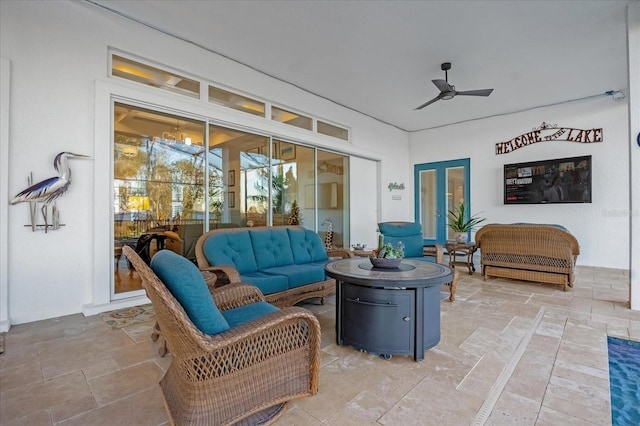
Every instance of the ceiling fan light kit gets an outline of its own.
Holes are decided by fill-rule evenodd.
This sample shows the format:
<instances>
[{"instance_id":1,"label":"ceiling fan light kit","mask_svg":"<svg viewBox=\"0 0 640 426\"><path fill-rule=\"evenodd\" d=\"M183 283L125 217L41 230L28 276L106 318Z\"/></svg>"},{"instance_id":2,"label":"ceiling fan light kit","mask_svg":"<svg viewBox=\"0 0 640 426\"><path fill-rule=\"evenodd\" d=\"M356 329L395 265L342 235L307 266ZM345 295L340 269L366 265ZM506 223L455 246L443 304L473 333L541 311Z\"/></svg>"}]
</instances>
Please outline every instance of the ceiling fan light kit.
<instances>
[{"instance_id":1,"label":"ceiling fan light kit","mask_svg":"<svg viewBox=\"0 0 640 426\"><path fill-rule=\"evenodd\" d=\"M432 80L432 81L440 91L439 95L414 109L419 110L439 100L449 100L458 95L475 96L480 96L487 97L492 93L493 89L484 89L465 91L456 91L455 86L448 83L448 72L451 68L451 62L446 62L441 64L441 68L445 73L445 80L440 79Z\"/></svg>"}]
</instances>

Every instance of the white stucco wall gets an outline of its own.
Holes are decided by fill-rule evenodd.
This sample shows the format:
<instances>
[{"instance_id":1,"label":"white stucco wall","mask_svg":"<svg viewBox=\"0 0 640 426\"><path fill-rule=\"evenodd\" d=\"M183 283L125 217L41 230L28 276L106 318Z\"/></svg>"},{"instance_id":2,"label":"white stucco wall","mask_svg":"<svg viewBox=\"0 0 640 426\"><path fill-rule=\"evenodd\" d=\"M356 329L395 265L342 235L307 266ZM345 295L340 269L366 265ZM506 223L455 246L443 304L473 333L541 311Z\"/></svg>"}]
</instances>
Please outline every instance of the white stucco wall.
<instances>
[{"instance_id":1,"label":"white stucco wall","mask_svg":"<svg viewBox=\"0 0 640 426\"><path fill-rule=\"evenodd\" d=\"M471 122L415 133L410 136L411 159L414 163L470 158L471 211L487 218L487 223L505 223L522 222L559 224L568 228L578 239L581 249L577 264L627 269L629 261L629 222L628 218L629 184L627 113L627 100L615 101L609 95L598 98ZM503 205L503 164L576 156L592 155L592 204ZM507 154L495 155L495 144L512 139L541 125L543 121L563 127L586 129L603 128L604 139L602 143L587 144L561 141L535 143ZM463 101L455 99L451 102Z\"/></svg>"},{"instance_id":2,"label":"white stucco wall","mask_svg":"<svg viewBox=\"0 0 640 426\"><path fill-rule=\"evenodd\" d=\"M289 138L367 158L384 159L379 176L371 175L367 181L372 185L364 190L353 191L351 203L355 214L360 201L371 203L372 195L380 193L375 182L410 181L406 166L408 159L408 134L312 95L285 83L272 79L222 57L129 21L84 2L57 1L53 2L0 2L0 56L12 61L8 179L0 184L7 187L10 197L25 187L28 173L32 170L36 181L56 174L51 165L53 158L59 151L71 151L91 155L91 161L77 161L72 164L74 181L69 190L58 202L63 229L45 234L23 227L29 222L27 205L10 206L8 216L8 315L11 323L16 324L80 312L89 304L94 311L107 309L109 289L102 285L111 281L112 258L108 209L110 197L109 188L103 184L109 181L110 166L110 135L109 92L136 99L253 128L263 128ZM348 126L352 129L352 144L312 134L277 123L272 123L203 103L130 83L108 78L108 47L113 47L246 92L256 96ZM367 241L368 235L351 234L353 241ZM380 199L381 211L390 207L391 199ZM406 196L402 201L409 210L413 202ZM356 232L376 228L374 223ZM377 167L364 167L370 174ZM0 201L5 208L8 199Z\"/></svg>"}]
</instances>

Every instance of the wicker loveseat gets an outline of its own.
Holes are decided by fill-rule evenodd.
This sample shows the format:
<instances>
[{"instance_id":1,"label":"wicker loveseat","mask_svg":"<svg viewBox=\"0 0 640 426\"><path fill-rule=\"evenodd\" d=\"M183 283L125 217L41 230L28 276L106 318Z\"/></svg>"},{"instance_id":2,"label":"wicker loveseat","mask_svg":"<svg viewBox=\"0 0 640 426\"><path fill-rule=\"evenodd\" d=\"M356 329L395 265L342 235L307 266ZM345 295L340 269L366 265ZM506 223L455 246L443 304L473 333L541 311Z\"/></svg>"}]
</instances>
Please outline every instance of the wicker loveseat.
<instances>
[{"instance_id":1,"label":"wicker loveseat","mask_svg":"<svg viewBox=\"0 0 640 426\"><path fill-rule=\"evenodd\" d=\"M482 227L475 235L476 246L481 250L482 273L485 280L489 277L499 277L561 285L566 292L568 287L573 287L575 262L579 253L579 245L575 237L564 228L554 225L522 224L490 224Z\"/></svg>"},{"instance_id":2,"label":"wicker loveseat","mask_svg":"<svg viewBox=\"0 0 640 426\"><path fill-rule=\"evenodd\" d=\"M217 277L217 285L223 285L227 283L243 282L258 287L265 297L266 301L280 307L291 306L303 300L320 297L322 304L326 296L335 291L335 280L326 278L324 267L330 257L352 257L351 251L342 249L326 251L323 243L318 234L300 226L278 226L276 227L259 227L212 230L200 237L196 245L196 257L199 270L214 272Z\"/></svg>"}]
</instances>

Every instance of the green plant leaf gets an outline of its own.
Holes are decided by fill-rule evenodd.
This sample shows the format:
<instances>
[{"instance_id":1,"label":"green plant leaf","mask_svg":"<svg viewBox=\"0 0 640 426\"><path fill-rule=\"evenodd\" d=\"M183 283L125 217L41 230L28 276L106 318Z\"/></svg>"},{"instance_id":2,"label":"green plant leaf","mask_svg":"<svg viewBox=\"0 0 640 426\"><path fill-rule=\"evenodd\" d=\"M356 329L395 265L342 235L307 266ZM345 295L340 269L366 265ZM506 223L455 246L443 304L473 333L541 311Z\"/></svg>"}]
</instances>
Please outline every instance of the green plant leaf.
<instances>
[{"instance_id":1,"label":"green plant leaf","mask_svg":"<svg viewBox=\"0 0 640 426\"><path fill-rule=\"evenodd\" d=\"M456 211L449 210L448 215L449 223L449 227L455 232L469 232L476 228L478 224L479 224L487 219L476 216L478 214L470 216L467 220L466 213L464 203L462 203L458 206L458 210Z\"/></svg>"}]
</instances>

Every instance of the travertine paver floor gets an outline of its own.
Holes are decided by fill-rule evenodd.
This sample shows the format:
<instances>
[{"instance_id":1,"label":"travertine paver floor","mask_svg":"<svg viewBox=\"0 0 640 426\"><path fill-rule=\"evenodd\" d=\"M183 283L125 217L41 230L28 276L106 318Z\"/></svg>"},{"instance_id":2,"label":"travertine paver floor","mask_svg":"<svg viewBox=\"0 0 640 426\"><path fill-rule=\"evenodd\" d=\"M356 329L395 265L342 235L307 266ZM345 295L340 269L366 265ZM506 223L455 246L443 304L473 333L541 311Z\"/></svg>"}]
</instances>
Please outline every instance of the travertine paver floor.
<instances>
[{"instance_id":1,"label":"travertine paver floor","mask_svg":"<svg viewBox=\"0 0 640 426\"><path fill-rule=\"evenodd\" d=\"M332 297L325 306L305 304L319 319L323 330L320 390L316 396L292 402L277 424L286 425L570 425L611 424L606 335L640 340L640 313L628 309L628 271L583 267L578 267L576 287L565 293L558 287L497 279L483 281L478 273L468 276L462 268L456 302L442 301L442 339L436 347L426 352L424 362L415 363L411 357L395 356L389 360L335 344L335 302ZM0 356L0 425L158 425L168 423L157 382L170 363L171 357L160 358L157 354L158 343L150 340L152 322L112 330L98 317L71 316L15 326L5 335L5 354Z\"/></svg>"}]
</instances>

